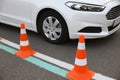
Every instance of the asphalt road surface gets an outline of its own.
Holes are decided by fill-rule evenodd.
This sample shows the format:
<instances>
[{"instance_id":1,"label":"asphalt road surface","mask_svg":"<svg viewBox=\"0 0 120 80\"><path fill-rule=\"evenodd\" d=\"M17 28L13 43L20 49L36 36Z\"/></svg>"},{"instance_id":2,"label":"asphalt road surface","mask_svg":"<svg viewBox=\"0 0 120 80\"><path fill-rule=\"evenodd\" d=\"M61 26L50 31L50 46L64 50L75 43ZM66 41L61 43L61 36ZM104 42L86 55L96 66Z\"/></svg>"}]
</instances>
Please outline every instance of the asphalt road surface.
<instances>
[{"instance_id":1,"label":"asphalt road surface","mask_svg":"<svg viewBox=\"0 0 120 80\"><path fill-rule=\"evenodd\" d=\"M120 30L117 31L117 32L108 37L100 39L88 40L86 40L86 45L88 62L89 68L94 71L110 77L120 80ZM68 80L66 79L61 77L48 71L38 67L28 62L6 52L2 50L0 50L0 80L40 80ZM30 44L33 49L44 54L52 57L66 62L72 64L74 64L75 55L77 47L77 40L71 40L64 44L53 44L49 43L42 38L39 34L29 31L27 31L29 38ZM19 44L19 28L3 24L0 23L0 37L2 37L6 39L16 43Z\"/></svg>"}]
</instances>

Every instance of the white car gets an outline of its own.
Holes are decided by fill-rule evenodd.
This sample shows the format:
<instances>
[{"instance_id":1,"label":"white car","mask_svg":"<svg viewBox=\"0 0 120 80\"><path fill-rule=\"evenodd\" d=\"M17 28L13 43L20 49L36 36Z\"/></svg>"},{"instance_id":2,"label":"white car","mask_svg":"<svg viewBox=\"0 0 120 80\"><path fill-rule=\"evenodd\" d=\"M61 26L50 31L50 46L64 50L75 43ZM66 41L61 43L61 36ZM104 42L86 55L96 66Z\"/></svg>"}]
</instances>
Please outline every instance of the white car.
<instances>
[{"instance_id":1,"label":"white car","mask_svg":"<svg viewBox=\"0 0 120 80\"><path fill-rule=\"evenodd\" d=\"M85 35L86 38L99 38L107 36L113 33L119 29L120 27L120 0L0 0L0 22L16 26L19 26L21 22L24 22L26 24L27 28L28 29L36 32L40 32L46 40L53 43L57 43L64 42L70 38L70 39L74 39L78 38L81 33Z\"/></svg>"}]
</instances>

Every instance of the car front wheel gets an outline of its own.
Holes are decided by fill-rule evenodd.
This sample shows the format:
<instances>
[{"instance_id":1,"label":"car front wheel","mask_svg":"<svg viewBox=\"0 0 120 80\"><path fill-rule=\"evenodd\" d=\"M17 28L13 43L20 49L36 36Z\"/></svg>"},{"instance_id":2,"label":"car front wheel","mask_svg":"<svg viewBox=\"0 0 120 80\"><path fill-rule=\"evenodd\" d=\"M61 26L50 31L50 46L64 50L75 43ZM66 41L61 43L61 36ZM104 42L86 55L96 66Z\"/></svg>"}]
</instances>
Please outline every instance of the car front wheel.
<instances>
[{"instance_id":1,"label":"car front wheel","mask_svg":"<svg viewBox=\"0 0 120 80\"><path fill-rule=\"evenodd\" d=\"M51 11L47 11L38 19L40 20L38 20L41 33L45 39L46 40L52 43L62 43L67 41L69 37L68 36L68 32L67 25L65 21L62 16L58 13L54 11L50 10Z\"/></svg>"}]
</instances>

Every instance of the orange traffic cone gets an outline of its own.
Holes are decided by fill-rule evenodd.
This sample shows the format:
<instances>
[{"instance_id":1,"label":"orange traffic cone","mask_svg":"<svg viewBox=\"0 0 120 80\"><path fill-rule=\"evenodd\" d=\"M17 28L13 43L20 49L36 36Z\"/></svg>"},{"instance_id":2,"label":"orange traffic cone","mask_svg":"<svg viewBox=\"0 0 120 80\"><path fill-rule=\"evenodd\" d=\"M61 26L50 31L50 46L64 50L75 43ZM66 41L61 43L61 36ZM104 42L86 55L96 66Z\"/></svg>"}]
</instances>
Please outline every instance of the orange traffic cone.
<instances>
[{"instance_id":1,"label":"orange traffic cone","mask_svg":"<svg viewBox=\"0 0 120 80\"><path fill-rule=\"evenodd\" d=\"M36 53L35 51L31 49L29 44L28 37L26 33L25 24L23 23L21 23L21 29L20 33L21 31L20 38L20 50L18 52L17 51L15 55L19 57L24 58L28 57Z\"/></svg>"},{"instance_id":2,"label":"orange traffic cone","mask_svg":"<svg viewBox=\"0 0 120 80\"><path fill-rule=\"evenodd\" d=\"M85 43L84 35L80 35L78 46L78 48L76 54L75 62L74 67L70 72L68 72L66 76L71 79L74 80L91 80L95 73L92 71L88 70L87 60L86 56Z\"/></svg>"}]
</instances>

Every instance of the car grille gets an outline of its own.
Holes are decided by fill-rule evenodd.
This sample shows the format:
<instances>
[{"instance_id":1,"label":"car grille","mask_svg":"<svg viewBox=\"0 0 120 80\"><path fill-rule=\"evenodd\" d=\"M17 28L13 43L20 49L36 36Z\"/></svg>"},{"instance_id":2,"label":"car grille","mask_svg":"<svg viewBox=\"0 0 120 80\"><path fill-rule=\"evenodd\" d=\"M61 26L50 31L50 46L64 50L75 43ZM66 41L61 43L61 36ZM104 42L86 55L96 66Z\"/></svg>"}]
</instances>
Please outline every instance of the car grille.
<instances>
[{"instance_id":1,"label":"car grille","mask_svg":"<svg viewBox=\"0 0 120 80\"><path fill-rule=\"evenodd\" d=\"M108 20L114 19L120 16L120 5L118 6L117 6L113 8L108 12L106 16Z\"/></svg>"}]
</instances>

